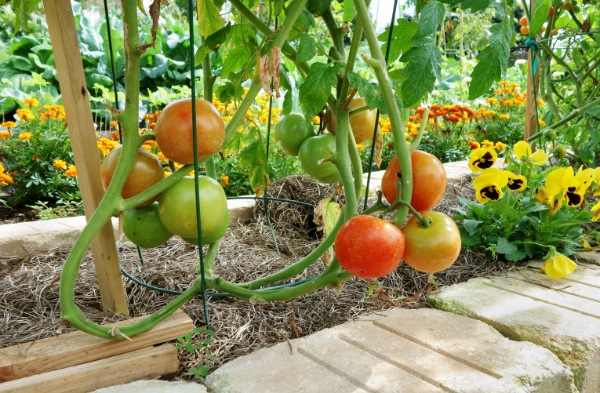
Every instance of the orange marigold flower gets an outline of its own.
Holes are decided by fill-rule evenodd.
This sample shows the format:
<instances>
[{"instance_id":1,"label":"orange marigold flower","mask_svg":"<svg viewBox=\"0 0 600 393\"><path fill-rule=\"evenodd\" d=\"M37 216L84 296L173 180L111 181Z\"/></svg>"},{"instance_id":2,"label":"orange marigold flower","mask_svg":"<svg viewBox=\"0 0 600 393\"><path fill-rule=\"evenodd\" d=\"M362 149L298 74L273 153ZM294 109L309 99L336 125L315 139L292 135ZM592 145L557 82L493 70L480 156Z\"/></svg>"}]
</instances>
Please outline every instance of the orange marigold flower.
<instances>
[{"instance_id":1,"label":"orange marigold flower","mask_svg":"<svg viewBox=\"0 0 600 393\"><path fill-rule=\"evenodd\" d=\"M2 122L4 123L0 124L0 127L4 127L9 129L10 131L10 128L16 128L17 126L16 122L8 121L6 122Z\"/></svg>"},{"instance_id":2,"label":"orange marigold flower","mask_svg":"<svg viewBox=\"0 0 600 393\"><path fill-rule=\"evenodd\" d=\"M506 86L510 83L507 81L501 81L500 84L502 86Z\"/></svg>"},{"instance_id":3,"label":"orange marigold flower","mask_svg":"<svg viewBox=\"0 0 600 393\"><path fill-rule=\"evenodd\" d=\"M498 117L501 119L505 120L509 119L510 116L507 114L502 114Z\"/></svg>"},{"instance_id":4,"label":"orange marigold flower","mask_svg":"<svg viewBox=\"0 0 600 393\"><path fill-rule=\"evenodd\" d=\"M365 148L364 144L357 144L357 148L360 152L361 151L365 150Z\"/></svg>"},{"instance_id":5,"label":"orange marigold flower","mask_svg":"<svg viewBox=\"0 0 600 393\"><path fill-rule=\"evenodd\" d=\"M19 134L18 138L19 140L28 141L32 136L33 138L33 134L29 132L25 132L20 134Z\"/></svg>"},{"instance_id":6,"label":"orange marigold flower","mask_svg":"<svg viewBox=\"0 0 600 393\"><path fill-rule=\"evenodd\" d=\"M472 149L476 149L480 148L480 146L479 142L475 141L471 141L468 143L469 145Z\"/></svg>"},{"instance_id":7,"label":"orange marigold flower","mask_svg":"<svg viewBox=\"0 0 600 393\"><path fill-rule=\"evenodd\" d=\"M38 107L39 106L39 102L37 99L33 98L25 98L23 101L23 105L26 105L30 107L34 106Z\"/></svg>"},{"instance_id":8,"label":"orange marigold flower","mask_svg":"<svg viewBox=\"0 0 600 393\"><path fill-rule=\"evenodd\" d=\"M543 120L539 119L538 122L540 126L546 126L546 124Z\"/></svg>"},{"instance_id":9,"label":"orange marigold flower","mask_svg":"<svg viewBox=\"0 0 600 393\"><path fill-rule=\"evenodd\" d=\"M430 111L439 111L441 108L441 106L437 105L433 105L430 107Z\"/></svg>"},{"instance_id":10,"label":"orange marigold flower","mask_svg":"<svg viewBox=\"0 0 600 393\"><path fill-rule=\"evenodd\" d=\"M0 139L6 139L10 138L11 134L9 131L1 131L0 134Z\"/></svg>"},{"instance_id":11,"label":"orange marigold flower","mask_svg":"<svg viewBox=\"0 0 600 393\"><path fill-rule=\"evenodd\" d=\"M496 98L492 97L490 97L485 100L486 102L487 103L491 105L495 104L497 102Z\"/></svg>"},{"instance_id":12,"label":"orange marigold flower","mask_svg":"<svg viewBox=\"0 0 600 393\"><path fill-rule=\"evenodd\" d=\"M52 165L57 168L60 169L66 170L67 168L67 164L65 161L58 159L54 161Z\"/></svg>"},{"instance_id":13,"label":"orange marigold flower","mask_svg":"<svg viewBox=\"0 0 600 393\"><path fill-rule=\"evenodd\" d=\"M503 149L508 145L501 142L497 142L494 147L496 149L500 151L501 151L505 150Z\"/></svg>"},{"instance_id":14,"label":"orange marigold flower","mask_svg":"<svg viewBox=\"0 0 600 393\"><path fill-rule=\"evenodd\" d=\"M66 172L65 171L65 176L68 177L76 177L77 175L77 170L75 166L73 165L72 164Z\"/></svg>"},{"instance_id":15,"label":"orange marigold flower","mask_svg":"<svg viewBox=\"0 0 600 393\"><path fill-rule=\"evenodd\" d=\"M221 174L219 178L221 179L220 183L222 187L226 187L228 184L229 180L229 176Z\"/></svg>"},{"instance_id":16,"label":"orange marigold flower","mask_svg":"<svg viewBox=\"0 0 600 393\"><path fill-rule=\"evenodd\" d=\"M39 160L39 155L34 154L32 158L32 160Z\"/></svg>"},{"instance_id":17,"label":"orange marigold flower","mask_svg":"<svg viewBox=\"0 0 600 393\"><path fill-rule=\"evenodd\" d=\"M116 120L112 121L109 123L111 128L112 130L112 128L116 128L118 126L118 122L119 121Z\"/></svg>"},{"instance_id":18,"label":"orange marigold flower","mask_svg":"<svg viewBox=\"0 0 600 393\"><path fill-rule=\"evenodd\" d=\"M16 112L19 117L20 120L23 121L33 120L34 118L34 116L30 109L18 109Z\"/></svg>"}]
</instances>

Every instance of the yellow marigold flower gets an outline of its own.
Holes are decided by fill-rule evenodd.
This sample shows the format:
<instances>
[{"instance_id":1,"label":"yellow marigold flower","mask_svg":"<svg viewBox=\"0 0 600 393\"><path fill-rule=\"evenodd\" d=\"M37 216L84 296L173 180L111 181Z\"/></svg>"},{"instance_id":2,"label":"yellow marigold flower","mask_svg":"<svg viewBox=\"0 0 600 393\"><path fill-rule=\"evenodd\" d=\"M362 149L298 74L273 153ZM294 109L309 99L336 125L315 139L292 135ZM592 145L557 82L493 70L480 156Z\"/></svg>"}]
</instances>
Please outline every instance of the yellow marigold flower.
<instances>
[{"instance_id":1,"label":"yellow marigold flower","mask_svg":"<svg viewBox=\"0 0 600 393\"><path fill-rule=\"evenodd\" d=\"M543 107L545 105L544 101L540 98L538 98L537 102L538 106Z\"/></svg>"},{"instance_id":2,"label":"yellow marigold flower","mask_svg":"<svg viewBox=\"0 0 600 393\"><path fill-rule=\"evenodd\" d=\"M16 122L8 121L6 122L2 122L4 123L0 124L0 127L4 127L9 129L10 130L12 128L16 128L17 126Z\"/></svg>"},{"instance_id":3,"label":"yellow marigold flower","mask_svg":"<svg viewBox=\"0 0 600 393\"><path fill-rule=\"evenodd\" d=\"M357 149L361 151L365 150L365 148L364 144L357 144Z\"/></svg>"},{"instance_id":4,"label":"yellow marigold flower","mask_svg":"<svg viewBox=\"0 0 600 393\"><path fill-rule=\"evenodd\" d=\"M253 128L257 126L253 123L251 123L247 126L250 128Z\"/></svg>"},{"instance_id":5,"label":"yellow marigold flower","mask_svg":"<svg viewBox=\"0 0 600 393\"><path fill-rule=\"evenodd\" d=\"M497 159L497 155L496 151L492 148L488 147L489 148L481 148L473 150L470 154L469 167L472 171L476 173L481 171L492 167Z\"/></svg>"},{"instance_id":6,"label":"yellow marigold flower","mask_svg":"<svg viewBox=\"0 0 600 393\"><path fill-rule=\"evenodd\" d=\"M319 123L320 121L320 120L319 116L316 116L312 118L312 122L315 123Z\"/></svg>"},{"instance_id":7,"label":"yellow marigold flower","mask_svg":"<svg viewBox=\"0 0 600 393\"><path fill-rule=\"evenodd\" d=\"M9 131L3 131L1 132L0 133L0 139L6 139L10 138L11 134Z\"/></svg>"},{"instance_id":8,"label":"yellow marigold flower","mask_svg":"<svg viewBox=\"0 0 600 393\"><path fill-rule=\"evenodd\" d=\"M483 147L490 147L494 146L494 143L488 140L485 140L481 142L481 143Z\"/></svg>"},{"instance_id":9,"label":"yellow marigold flower","mask_svg":"<svg viewBox=\"0 0 600 393\"><path fill-rule=\"evenodd\" d=\"M538 124L541 126L546 126L546 124L543 120L539 119L538 120Z\"/></svg>"},{"instance_id":10,"label":"yellow marigold flower","mask_svg":"<svg viewBox=\"0 0 600 393\"><path fill-rule=\"evenodd\" d=\"M23 121L33 120L34 118L34 116L31 110L24 108L26 109L18 109L16 112L19 117L20 120Z\"/></svg>"},{"instance_id":11,"label":"yellow marigold flower","mask_svg":"<svg viewBox=\"0 0 600 393\"><path fill-rule=\"evenodd\" d=\"M501 81L500 84L502 86L506 86L510 83L507 81Z\"/></svg>"},{"instance_id":12,"label":"yellow marigold flower","mask_svg":"<svg viewBox=\"0 0 600 393\"><path fill-rule=\"evenodd\" d=\"M519 84L512 82L514 83L510 83L510 87L517 88L521 86Z\"/></svg>"},{"instance_id":13,"label":"yellow marigold flower","mask_svg":"<svg viewBox=\"0 0 600 393\"><path fill-rule=\"evenodd\" d=\"M75 166L73 165L72 164L66 172L65 171L65 176L70 177L76 177L77 175L77 171Z\"/></svg>"},{"instance_id":14,"label":"yellow marigold flower","mask_svg":"<svg viewBox=\"0 0 600 393\"><path fill-rule=\"evenodd\" d=\"M39 106L39 102L37 99L33 98L25 98L23 102L23 105L26 105L30 107L30 108L33 106L37 107Z\"/></svg>"},{"instance_id":15,"label":"yellow marigold flower","mask_svg":"<svg viewBox=\"0 0 600 393\"><path fill-rule=\"evenodd\" d=\"M221 179L220 183L222 187L226 187L228 184L229 180L229 176L223 174L218 177Z\"/></svg>"},{"instance_id":16,"label":"yellow marigold flower","mask_svg":"<svg viewBox=\"0 0 600 393\"><path fill-rule=\"evenodd\" d=\"M525 101L521 99L515 99L514 102L516 105L524 105L525 103Z\"/></svg>"},{"instance_id":17,"label":"yellow marigold flower","mask_svg":"<svg viewBox=\"0 0 600 393\"><path fill-rule=\"evenodd\" d=\"M66 170L67 168L67 164L65 161L58 159L54 161L52 165L57 168L60 169Z\"/></svg>"},{"instance_id":18,"label":"yellow marigold flower","mask_svg":"<svg viewBox=\"0 0 600 393\"><path fill-rule=\"evenodd\" d=\"M488 110L490 111L485 111L481 114L484 116L490 116L495 115L496 112L492 110Z\"/></svg>"},{"instance_id":19,"label":"yellow marigold flower","mask_svg":"<svg viewBox=\"0 0 600 393\"><path fill-rule=\"evenodd\" d=\"M267 122L269 120L268 116L264 115L260 115L262 116L259 116L259 120L262 122Z\"/></svg>"},{"instance_id":20,"label":"yellow marigold flower","mask_svg":"<svg viewBox=\"0 0 600 393\"><path fill-rule=\"evenodd\" d=\"M406 141L407 146L410 146L411 144L411 142L410 141Z\"/></svg>"},{"instance_id":21,"label":"yellow marigold flower","mask_svg":"<svg viewBox=\"0 0 600 393\"><path fill-rule=\"evenodd\" d=\"M112 130L112 128L116 128L118 126L118 122L119 121L116 120L112 121L109 123L111 128Z\"/></svg>"},{"instance_id":22,"label":"yellow marigold flower","mask_svg":"<svg viewBox=\"0 0 600 393\"><path fill-rule=\"evenodd\" d=\"M222 118L224 122L230 122L232 118L231 116L223 116Z\"/></svg>"},{"instance_id":23,"label":"yellow marigold flower","mask_svg":"<svg viewBox=\"0 0 600 393\"><path fill-rule=\"evenodd\" d=\"M497 142L494 147L496 149L500 151L503 151L507 145L508 144L505 144L501 142Z\"/></svg>"},{"instance_id":24,"label":"yellow marigold flower","mask_svg":"<svg viewBox=\"0 0 600 393\"><path fill-rule=\"evenodd\" d=\"M32 136L33 138L33 134L29 132L27 132L19 134L18 139L21 140L28 141Z\"/></svg>"},{"instance_id":25,"label":"yellow marigold flower","mask_svg":"<svg viewBox=\"0 0 600 393\"><path fill-rule=\"evenodd\" d=\"M486 102L487 103L491 105L495 104L497 102L496 98L492 97L490 97L485 100Z\"/></svg>"},{"instance_id":26,"label":"yellow marigold flower","mask_svg":"<svg viewBox=\"0 0 600 393\"><path fill-rule=\"evenodd\" d=\"M502 114L498 117L501 119L505 120L509 119L510 116L507 114Z\"/></svg>"},{"instance_id":27,"label":"yellow marigold flower","mask_svg":"<svg viewBox=\"0 0 600 393\"><path fill-rule=\"evenodd\" d=\"M565 277L569 275L574 272L577 265L569 258L561 254L555 254L553 257L549 258L545 261L544 270L547 276L553 279L557 279Z\"/></svg>"},{"instance_id":28,"label":"yellow marigold flower","mask_svg":"<svg viewBox=\"0 0 600 393\"><path fill-rule=\"evenodd\" d=\"M508 182L508 177L507 172L496 168L489 168L482 171L481 175L473 180L473 185L476 190L476 197L479 203L485 204L490 200L496 201L502 199L503 195L502 188L507 186Z\"/></svg>"},{"instance_id":29,"label":"yellow marigold flower","mask_svg":"<svg viewBox=\"0 0 600 393\"><path fill-rule=\"evenodd\" d=\"M533 155L530 145L524 141L520 141L515 144L514 149L514 153L517 159L521 159L525 157L529 158L532 161L534 165L543 165L548 159L548 155L541 150L537 150Z\"/></svg>"}]
</instances>

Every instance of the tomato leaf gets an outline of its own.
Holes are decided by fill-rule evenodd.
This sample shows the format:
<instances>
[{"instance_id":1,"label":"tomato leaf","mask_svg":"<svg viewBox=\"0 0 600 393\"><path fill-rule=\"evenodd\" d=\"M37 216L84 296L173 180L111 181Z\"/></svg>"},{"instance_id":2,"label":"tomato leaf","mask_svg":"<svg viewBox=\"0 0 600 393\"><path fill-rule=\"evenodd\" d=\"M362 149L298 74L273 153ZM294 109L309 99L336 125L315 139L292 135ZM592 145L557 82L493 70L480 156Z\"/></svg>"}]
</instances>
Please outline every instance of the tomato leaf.
<instances>
[{"instance_id":1,"label":"tomato leaf","mask_svg":"<svg viewBox=\"0 0 600 393\"><path fill-rule=\"evenodd\" d=\"M228 52L227 56L223 61L223 65L221 71L221 77L225 78L232 72L236 72L239 70L244 68L247 63L250 59L250 56L244 47L237 47L232 49Z\"/></svg>"},{"instance_id":2,"label":"tomato leaf","mask_svg":"<svg viewBox=\"0 0 600 393\"><path fill-rule=\"evenodd\" d=\"M401 97L406 108L417 104L422 97L427 93L433 91L436 79L441 77L441 50L432 42L426 45L412 48L401 57L400 62L407 63L401 75L405 80L402 85L401 90Z\"/></svg>"},{"instance_id":3,"label":"tomato leaf","mask_svg":"<svg viewBox=\"0 0 600 393\"><path fill-rule=\"evenodd\" d=\"M300 105L305 115L305 119L311 119L320 112L327 101L328 96L331 94L331 89L337 82L336 73L340 71L342 67L340 64L330 65L318 62L313 63L305 81L299 88L299 95Z\"/></svg>"},{"instance_id":4,"label":"tomato leaf","mask_svg":"<svg viewBox=\"0 0 600 393\"><path fill-rule=\"evenodd\" d=\"M309 34L305 33L301 35L300 40L298 51L297 61L302 62L311 60L317 53L316 44L313 38Z\"/></svg>"},{"instance_id":5,"label":"tomato leaf","mask_svg":"<svg viewBox=\"0 0 600 393\"><path fill-rule=\"evenodd\" d=\"M343 15L343 20L344 22L348 22L353 20L357 14L357 12L353 1L346 1L344 2Z\"/></svg>"},{"instance_id":6,"label":"tomato leaf","mask_svg":"<svg viewBox=\"0 0 600 393\"><path fill-rule=\"evenodd\" d=\"M331 198L325 198L319 202L315 208L314 219L314 223L317 224L317 229L323 231L323 239L325 239L332 231L341 213L341 208L339 204L331 201ZM333 259L333 245L322 255L322 259L325 265L329 266Z\"/></svg>"},{"instance_id":7,"label":"tomato leaf","mask_svg":"<svg viewBox=\"0 0 600 393\"><path fill-rule=\"evenodd\" d=\"M486 93L492 85L494 81L499 81L506 71L510 54L510 43L513 33L511 28L500 23L495 25L490 28L491 35L490 38L490 45L477 55L478 62L471 74L472 79L469 88L469 99L472 100L477 98Z\"/></svg>"},{"instance_id":8,"label":"tomato leaf","mask_svg":"<svg viewBox=\"0 0 600 393\"><path fill-rule=\"evenodd\" d=\"M436 1L431 1L423 7L419 19L418 28L416 34L412 37L411 42L413 46L424 46L435 42L435 34L445 15L445 7Z\"/></svg>"},{"instance_id":9,"label":"tomato leaf","mask_svg":"<svg viewBox=\"0 0 600 393\"><path fill-rule=\"evenodd\" d=\"M300 17L301 22L304 27L305 31L308 32L312 26L316 26L315 18L314 17L310 12L305 9L304 8L301 12Z\"/></svg>"},{"instance_id":10,"label":"tomato leaf","mask_svg":"<svg viewBox=\"0 0 600 393\"><path fill-rule=\"evenodd\" d=\"M285 95L284 97L284 101L282 107L282 115L287 115L291 113L293 108L293 94L292 90L288 90Z\"/></svg>"},{"instance_id":11,"label":"tomato leaf","mask_svg":"<svg viewBox=\"0 0 600 393\"><path fill-rule=\"evenodd\" d=\"M203 37L207 37L215 33L222 28L225 22L219 13L219 9L215 5L212 0L197 0L196 9L197 7L198 28L199 34Z\"/></svg>"},{"instance_id":12,"label":"tomato leaf","mask_svg":"<svg viewBox=\"0 0 600 393\"><path fill-rule=\"evenodd\" d=\"M552 2L551 0L536 0L534 9L530 23L530 32L528 38L532 37L539 32L547 18Z\"/></svg>"},{"instance_id":13,"label":"tomato leaf","mask_svg":"<svg viewBox=\"0 0 600 393\"><path fill-rule=\"evenodd\" d=\"M257 197L262 195L264 193L264 189L270 182L268 175L268 171L266 154L263 145L262 137L260 131L257 131L258 135L257 140L251 143L239 154L240 164L240 168L249 168L249 178L251 187L255 192Z\"/></svg>"},{"instance_id":14,"label":"tomato leaf","mask_svg":"<svg viewBox=\"0 0 600 393\"><path fill-rule=\"evenodd\" d=\"M28 18L31 13L35 10L40 1L41 0L12 0L11 4L14 10L15 14L15 23L14 30L15 34L22 26L26 31L30 31L28 24Z\"/></svg>"},{"instance_id":15,"label":"tomato leaf","mask_svg":"<svg viewBox=\"0 0 600 393\"><path fill-rule=\"evenodd\" d=\"M397 24L393 27L391 44L390 46L388 59L387 63L390 64L396 61L402 53L406 52L412 47L411 39L417 32L418 26L419 24L415 22L409 22L405 19L401 18L397 20ZM383 33L378 36L378 40L381 42L385 42L381 48L383 53L387 53L387 39L388 41L390 27L387 27Z\"/></svg>"},{"instance_id":16,"label":"tomato leaf","mask_svg":"<svg viewBox=\"0 0 600 393\"><path fill-rule=\"evenodd\" d=\"M371 109L378 108L383 113L387 113L387 109L380 87L372 84L354 72L348 72L348 79L352 87L358 89L359 95L364 98L367 106ZM396 94L395 96L396 102L399 107L403 107L402 100Z\"/></svg>"}]
</instances>

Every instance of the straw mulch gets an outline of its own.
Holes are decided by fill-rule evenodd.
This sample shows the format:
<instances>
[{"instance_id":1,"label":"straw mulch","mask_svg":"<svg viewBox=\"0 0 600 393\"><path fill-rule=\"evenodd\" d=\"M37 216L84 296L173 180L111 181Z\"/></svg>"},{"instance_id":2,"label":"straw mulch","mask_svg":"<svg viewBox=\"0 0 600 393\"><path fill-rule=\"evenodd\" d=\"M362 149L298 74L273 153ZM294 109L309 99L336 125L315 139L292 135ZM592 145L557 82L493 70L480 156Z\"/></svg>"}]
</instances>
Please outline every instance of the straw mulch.
<instances>
[{"instance_id":1,"label":"straw mulch","mask_svg":"<svg viewBox=\"0 0 600 393\"><path fill-rule=\"evenodd\" d=\"M429 276L403 265L372 288L373 295L367 294L370 283L363 280L351 280L344 284L340 292L330 289L325 289L285 302L272 302L256 305L230 297L209 298L208 304L211 326L217 337L208 347L216 361L211 370L232 359L280 342L305 335L349 321L362 314L396 306L418 307L423 305L423 299L436 287L427 281ZM312 208L294 204L269 202L270 216L281 254L276 251L261 201L256 203L254 220L232 224L222 241L213 272L229 280L247 281L266 276L287 266L310 252L319 243L319 234L314 226ZM21 344L69 331L61 328L57 278L69 250L52 250L46 254L31 256L0 279L0 347ZM145 266L140 264L136 248L129 242L119 248L122 267L143 282L162 288L183 292L196 277L197 248L174 238L162 247L143 251ZM501 273L507 269L506 265L464 249L457 262L448 270L435 275L436 285L443 286L465 281L473 277ZM124 317L101 312L98 288L90 252L82 260L75 296L76 301L86 316L94 322L107 323ZM300 200L314 204L335 192L334 186L315 183L302 176L294 176L276 182L267 189L270 196ZM151 314L175 297L144 288L124 277L124 282L132 316ZM457 195L474 198L469 176L463 182L449 183L445 198L436 209L450 215L454 214L451 209L459 206ZM198 365L199 360L205 360L203 352L191 354L182 349L180 353L180 371L176 378L190 379L187 369ZM183 310L193 319L196 327L205 325L201 299L196 298L183 306ZM319 260L292 281L318 274L325 268ZM197 334L194 341L198 342L207 337ZM371 205L376 198L370 198Z\"/></svg>"}]
</instances>

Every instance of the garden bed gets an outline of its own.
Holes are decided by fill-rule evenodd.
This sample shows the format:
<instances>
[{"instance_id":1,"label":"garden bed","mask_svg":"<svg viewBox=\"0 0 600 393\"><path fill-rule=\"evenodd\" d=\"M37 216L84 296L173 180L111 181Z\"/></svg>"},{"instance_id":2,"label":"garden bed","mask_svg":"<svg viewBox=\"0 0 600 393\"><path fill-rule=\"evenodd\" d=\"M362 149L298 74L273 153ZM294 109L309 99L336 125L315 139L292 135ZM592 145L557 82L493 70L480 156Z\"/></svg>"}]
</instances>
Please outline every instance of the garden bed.
<instances>
[{"instance_id":1,"label":"garden bed","mask_svg":"<svg viewBox=\"0 0 600 393\"><path fill-rule=\"evenodd\" d=\"M339 292L329 289L314 292L288 302L269 302L257 305L231 297L211 298L208 303L211 326L216 336L208 348L216 361L211 370L232 359L271 345L337 325L363 314L393 307L420 307L428 294L438 287L466 281L470 278L505 272L510 265L488 259L483 255L463 250L457 262L447 270L435 275L435 282L428 282L428 275L416 271L404 264L376 284L360 279L347 281ZM290 264L309 253L320 242L312 220L312 208L296 205L272 203L270 211L281 254L277 254L264 214L262 200L255 209L254 219L233 224L221 242L218 257L213 269L216 274L240 282L266 276ZM1 279L0 294L2 319L0 323L0 346L5 347L56 335L69 330L60 326L58 275L69 250L53 250L45 254L31 256ZM183 292L196 277L195 263L198 258L197 249L178 239L172 239L162 247L143 251L145 266L140 264L136 249L129 241L120 247L120 256L122 267L138 279L155 286ZM75 298L86 317L95 322L107 323L123 317L101 312L100 299L91 253L87 252L83 260L75 291ZM269 188L269 196L292 197L314 204L333 193L334 186L311 182L299 175L273 183ZM149 315L169 302L173 296L147 289L124 277L131 316ZM460 206L456 196L473 199L471 176L465 176L462 181L449 183L445 197L435 210L451 214L451 208ZM180 371L176 378L191 379L187 371L206 356L198 350L194 355L182 349L180 353ZM201 300L197 298L183 305L183 309L194 321L196 326L203 326L204 320ZM303 272L301 278L311 277L324 269L323 263L318 261ZM205 338L198 335L194 340L199 342Z\"/></svg>"}]
</instances>

